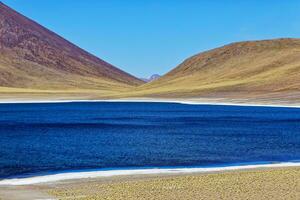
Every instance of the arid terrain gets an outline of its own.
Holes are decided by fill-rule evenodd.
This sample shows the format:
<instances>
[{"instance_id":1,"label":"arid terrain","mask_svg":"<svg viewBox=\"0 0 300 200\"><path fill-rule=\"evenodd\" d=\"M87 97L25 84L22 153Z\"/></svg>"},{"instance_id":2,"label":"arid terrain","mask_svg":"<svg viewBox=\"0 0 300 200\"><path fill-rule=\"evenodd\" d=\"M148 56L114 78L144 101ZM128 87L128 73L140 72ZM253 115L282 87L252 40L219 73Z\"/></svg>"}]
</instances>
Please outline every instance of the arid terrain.
<instances>
[{"instance_id":1,"label":"arid terrain","mask_svg":"<svg viewBox=\"0 0 300 200\"><path fill-rule=\"evenodd\" d=\"M81 90L91 90L89 91L96 90L99 95L108 94L115 91L119 91L139 85L144 82L102 60L92 55L38 24L13 10L0 2L0 87L1 97L8 93L12 96L20 94L25 96L29 93L34 97L36 93L52 95L50 94L58 92L58 97L61 92L65 92L67 96L73 93L76 98L76 93L80 95Z\"/></svg>"},{"instance_id":2,"label":"arid terrain","mask_svg":"<svg viewBox=\"0 0 300 200\"><path fill-rule=\"evenodd\" d=\"M283 169L279 170L273 169L265 171L256 171L232 172L220 174L192 175L188 176L166 177L147 178L133 180L135 179L105 182L107 183L92 182L81 184L67 185L54 189L50 190L50 194L63 199L79 197L79 199L137 199L160 199L164 200L179 199L185 199L189 200L200 199L272 199L283 199L296 200L300 194L300 181L299 177L300 173L299 167L294 169Z\"/></svg>"},{"instance_id":3,"label":"arid terrain","mask_svg":"<svg viewBox=\"0 0 300 200\"><path fill-rule=\"evenodd\" d=\"M300 39L276 39L271 40L244 42L235 43L205 52L199 54L187 59L177 67L159 79L147 84L138 87L134 92L130 92L127 96L162 98L219 98L253 100L259 99L262 101L270 99L277 100L283 100L300 101L300 56Z\"/></svg>"},{"instance_id":4,"label":"arid terrain","mask_svg":"<svg viewBox=\"0 0 300 200\"><path fill-rule=\"evenodd\" d=\"M300 108L300 38L278 38L278 39L236 42L191 56L177 66L168 66L174 69L163 75L158 75L156 71L150 72L155 74L148 78L138 78L97 57L2 3L0 1L0 102L82 101L82 100L184 102L197 104L241 104L249 105L294 106ZM170 169L178 174L161 173L102 176L94 177L90 175L76 179L47 179L46 173L41 176L44 182L14 184L15 178L6 179L13 182L0 184L0 200L54 200L55 199L300 199L300 166L234 169L233 171L225 170L224 171L177 173L179 169ZM109 144L114 150L122 146L131 148L130 151L120 149L121 154L116 157L124 160L130 159L132 149L136 151L136 146L129 146L137 143L131 139L141 135L141 140L154 144L156 141L168 141L164 138L155 139L152 135L157 135L166 131L160 127L166 127L172 119L178 123L173 127L168 127L168 135L177 135L170 148L165 148L167 143L160 144L153 149L164 149L164 154L151 151L149 155L171 155L170 163L181 163L179 158L189 158L189 162L194 160L188 156L194 152L202 150L187 148L188 155L180 154L181 157L176 157L172 151L168 151L176 146L182 151L182 148L177 145L182 143L184 136L178 135L178 132L172 131L178 128L185 132L186 127L199 122L191 119L201 118L203 124L211 123L199 141L204 141L203 151L209 151L207 138L211 133L228 131L228 123L233 121L234 129L239 121L233 116L216 116L213 122L205 121L204 117L182 115L172 117L172 113L180 113L171 106L164 124L158 124L158 117L163 111L158 111L151 107L151 112L157 115L148 115L147 113L134 118L138 122L132 123L127 121L133 114L120 109L115 114L113 110L108 110L113 116L103 114L103 110L98 111L89 105L90 111L93 111L91 117L84 117L82 114L90 112L83 109L70 118L60 115L62 118L57 118L55 110L53 112L50 119L48 110L44 110L40 116L49 117L49 121L42 122L35 112L24 111L33 115L17 116L21 111L17 110L10 117L4 116L16 105L9 105L8 110L3 111L3 133L7 132L8 126L11 129L3 143L7 144L3 150L13 150L13 154L7 159L8 166L1 167L9 170L35 165L29 162L20 167L20 163L25 160L23 155L21 161L16 159L18 153L28 149L28 154L31 157L25 161L31 161L37 152L45 152L37 156L38 162L45 160L45 165L40 167L47 172L49 159L44 159L44 155L63 160L60 155L72 155L82 154L82 157L88 157L89 164L94 157L103 162L102 154L95 157L95 154L103 144ZM262 131L263 136L271 130L279 130L280 139L274 137L267 141L261 138L262 148L269 145L270 152L282 159L291 147L292 154L298 153L295 136L291 140L294 143L272 143L277 141L283 141L290 135L296 135L298 119L289 118L294 115L285 112L283 120L273 121L272 117L264 124L274 122L274 129ZM246 149L247 153L252 156L248 150L261 151L255 147L245 148L244 137L232 140L230 134L239 134L243 136L250 133L255 133L249 145L260 133L256 126L261 118L249 125L249 130L244 134L243 132L249 119L253 119L247 116L242 119L242 127L222 136L212 135L213 139L216 138L219 146L212 144L213 150L220 149L221 153L210 151L211 155L224 154L223 138L237 143L228 146L232 147L237 144ZM65 151L58 156L47 151L31 149L33 143L27 143L27 141L37 142L37 147L44 147L44 143L39 144L43 135L60 133L53 144L70 144L70 139L61 137L65 135L78 135L70 148L66 145L55 146L59 151L63 146L74 151ZM140 132L131 135L127 143L111 145L110 141L124 141L111 135L123 135L123 127L139 126ZM111 128L107 137L100 141L98 133L103 134L102 126ZM274 146L284 147L284 156L277 155ZM25 143L10 140L24 135L31 139L26 139ZM203 156L196 156L203 159L204 163L213 163L214 159L209 155L206 161ZM72 157L72 160L81 162L79 166L84 166L85 162L80 157ZM133 153L138 159L150 160L143 154ZM160 131L151 135L147 131L151 126ZM192 135L205 127L193 127ZM216 126L216 118L222 129L217 130L211 129ZM38 137L29 134L38 129ZM89 142L82 145L77 142L83 139ZM24 178L31 170L24 169ZM123 120L118 130L117 120ZM193 110L184 110L184 114L192 113ZM25 148L19 148L20 144L26 143ZM143 42L148 39L141 33ZM56 131L57 127L64 129L62 132ZM93 136L88 141L86 133ZM82 151L82 146L92 151ZM198 141L194 136L189 141ZM6 151L3 151L2 155L10 155ZM67 111L73 111L77 104ZM62 166L68 166L69 159ZM129 166L135 166L135 162L132 161ZM53 150L51 145L45 149ZM273 156L263 155L265 159ZM113 154L105 149L104 153ZM100 114L107 118L98 118ZM82 122L86 118L92 121ZM43 141L49 143L49 137ZM144 152L145 143L141 143ZM128 129L128 133L133 132L133 129ZM147 137L154 138L149 142ZM99 121L107 120L107 124ZM25 133L18 130L26 129ZM138 63L142 69L143 63ZM242 153L236 157L242 158ZM114 158L108 158L117 163ZM222 164L221 159L215 159ZM124 112L125 117L119 115ZM133 30L124 25L126 29ZM26 122L35 121L32 124ZM181 128L177 124L185 126ZM190 143L184 145L190 147ZM72 131L68 132L70 126ZM286 122L291 121L291 125Z\"/></svg>"},{"instance_id":5,"label":"arid terrain","mask_svg":"<svg viewBox=\"0 0 300 200\"><path fill-rule=\"evenodd\" d=\"M95 179L85 179L35 185L7 187L0 187L0 198L7 200L11 200L52 199L78 199L87 200L91 199L96 200L109 199L113 200L122 199L166 199L239 199L247 199L251 200L264 199L282 199L297 200L300 194L300 168L280 168L278 169L267 169L244 171L224 172L220 173L202 174L167 175L120 176Z\"/></svg>"},{"instance_id":6,"label":"arid terrain","mask_svg":"<svg viewBox=\"0 0 300 200\"><path fill-rule=\"evenodd\" d=\"M23 100L47 100L132 99L145 99L184 100L212 102L221 102L275 104L293 105L298 103L300 99L300 39L279 39L233 43L219 48L200 53L187 59L181 64L163 76L153 81L147 83L119 69L79 48L56 34L1 3L0 8L0 100L4 101Z\"/></svg>"}]
</instances>

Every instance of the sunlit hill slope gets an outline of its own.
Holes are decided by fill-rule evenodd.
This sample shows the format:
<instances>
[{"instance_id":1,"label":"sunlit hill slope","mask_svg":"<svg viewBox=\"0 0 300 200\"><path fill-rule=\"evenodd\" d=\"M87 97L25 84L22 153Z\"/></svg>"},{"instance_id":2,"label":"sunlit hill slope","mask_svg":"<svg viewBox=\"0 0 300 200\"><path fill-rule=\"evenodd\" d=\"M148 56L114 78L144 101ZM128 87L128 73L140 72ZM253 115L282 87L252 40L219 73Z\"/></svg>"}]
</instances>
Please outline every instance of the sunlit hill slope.
<instances>
[{"instance_id":1,"label":"sunlit hill slope","mask_svg":"<svg viewBox=\"0 0 300 200\"><path fill-rule=\"evenodd\" d=\"M135 92L131 92L129 96L143 97L178 98L240 98L244 99L251 98L270 98L293 99L300 99L300 39L276 39L274 40L252 41L235 43L198 54L189 58L177 67L157 80L141 86L137 88Z\"/></svg>"},{"instance_id":2,"label":"sunlit hill slope","mask_svg":"<svg viewBox=\"0 0 300 200\"><path fill-rule=\"evenodd\" d=\"M31 20L16 12L0 2L0 83L2 94L6 92L41 92L41 90L46 93L53 91L65 91L92 90L98 90L99 95L106 95L112 93L112 91L119 91L139 85L142 81L122 71L108 63L92 55Z\"/></svg>"},{"instance_id":3,"label":"sunlit hill slope","mask_svg":"<svg viewBox=\"0 0 300 200\"><path fill-rule=\"evenodd\" d=\"M198 99L222 99L219 101L241 100L245 102L263 102L285 101L291 103L300 102L300 39L280 39L240 42L203 52L189 58L165 75L153 81L147 83L129 74L94 56L64 39L56 34L0 3L0 99L14 99L18 98L37 99L44 98L49 100L56 99L108 99L131 98Z\"/></svg>"}]
</instances>

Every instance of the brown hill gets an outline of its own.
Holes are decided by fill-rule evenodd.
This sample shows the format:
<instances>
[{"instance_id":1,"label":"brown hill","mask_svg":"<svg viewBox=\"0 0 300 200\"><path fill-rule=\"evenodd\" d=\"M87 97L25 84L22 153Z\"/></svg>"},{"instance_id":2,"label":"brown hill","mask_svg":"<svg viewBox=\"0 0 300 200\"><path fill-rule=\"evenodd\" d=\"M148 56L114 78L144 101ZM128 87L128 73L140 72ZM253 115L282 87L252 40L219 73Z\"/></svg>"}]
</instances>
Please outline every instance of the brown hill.
<instances>
[{"instance_id":1,"label":"brown hill","mask_svg":"<svg viewBox=\"0 0 300 200\"><path fill-rule=\"evenodd\" d=\"M230 44L225 46L198 54L186 60L177 67L159 79L150 83L141 86L131 95L137 97L153 97L176 98L200 98L205 97L212 98L253 99L257 98L300 99L300 39L275 39L270 40L242 42Z\"/></svg>"},{"instance_id":2,"label":"brown hill","mask_svg":"<svg viewBox=\"0 0 300 200\"><path fill-rule=\"evenodd\" d=\"M123 90L125 88L136 86L144 82L122 71L108 63L90 54L33 21L16 12L0 2L0 86L3 91L20 91L21 89L48 90L63 90L86 89L105 91ZM19 88L14 90L11 88Z\"/></svg>"},{"instance_id":3,"label":"brown hill","mask_svg":"<svg viewBox=\"0 0 300 200\"><path fill-rule=\"evenodd\" d=\"M145 84L140 80L122 71L100 59L90 54L27 18L0 3L0 98L14 98L18 96L38 99L42 96L46 98L79 98L83 99L95 98L99 99L104 98L142 97L159 98L207 98L231 100L241 100L245 102L278 101L300 102L300 39L280 39L243 42L235 43L198 54L186 60L172 71L152 82Z\"/></svg>"}]
</instances>

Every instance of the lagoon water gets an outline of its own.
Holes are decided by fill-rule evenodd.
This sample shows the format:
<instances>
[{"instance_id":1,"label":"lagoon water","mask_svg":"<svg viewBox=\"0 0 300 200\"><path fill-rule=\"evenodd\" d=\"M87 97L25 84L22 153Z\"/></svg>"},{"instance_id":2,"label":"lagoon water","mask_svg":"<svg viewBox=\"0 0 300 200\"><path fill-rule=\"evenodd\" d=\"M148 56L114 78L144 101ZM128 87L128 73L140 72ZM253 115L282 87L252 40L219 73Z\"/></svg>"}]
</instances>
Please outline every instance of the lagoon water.
<instances>
[{"instance_id":1,"label":"lagoon water","mask_svg":"<svg viewBox=\"0 0 300 200\"><path fill-rule=\"evenodd\" d=\"M13 176L20 176L28 174L43 173L70 170L130 168L167 167L221 166L254 163L263 163L293 161L300 161L300 109L294 108L256 107L233 106L190 105L171 103L96 102L81 102L77 103L4 104L0 104L0 179Z\"/></svg>"}]
</instances>

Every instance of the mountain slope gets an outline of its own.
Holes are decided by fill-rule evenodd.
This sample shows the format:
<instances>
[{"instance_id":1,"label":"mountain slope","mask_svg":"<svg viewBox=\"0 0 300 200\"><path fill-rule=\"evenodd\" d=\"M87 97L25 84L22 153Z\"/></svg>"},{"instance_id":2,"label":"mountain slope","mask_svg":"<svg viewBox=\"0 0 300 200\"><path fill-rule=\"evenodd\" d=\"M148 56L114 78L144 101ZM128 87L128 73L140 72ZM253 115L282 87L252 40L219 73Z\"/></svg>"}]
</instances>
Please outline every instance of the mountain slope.
<instances>
[{"instance_id":1,"label":"mountain slope","mask_svg":"<svg viewBox=\"0 0 300 200\"><path fill-rule=\"evenodd\" d=\"M300 99L300 39L276 39L271 40L243 42L235 43L198 54L188 59L164 76L157 80L139 87L132 96L140 97L191 98L213 97L214 98L234 98L238 99L255 98L289 98Z\"/></svg>"},{"instance_id":2,"label":"mountain slope","mask_svg":"<svg viewBox=\"0 0 300 200\"><path fill-rule=\"evenodd\" d=\"M122 71L108 63L90 54L33 21L16 12L0 2L0 90L4 88L7 92L14 88L30 90L70 90L87 89L103 91L115 91L123 90L144 83L139 79L134 77Z\"/></svg>"}]
</instances>

